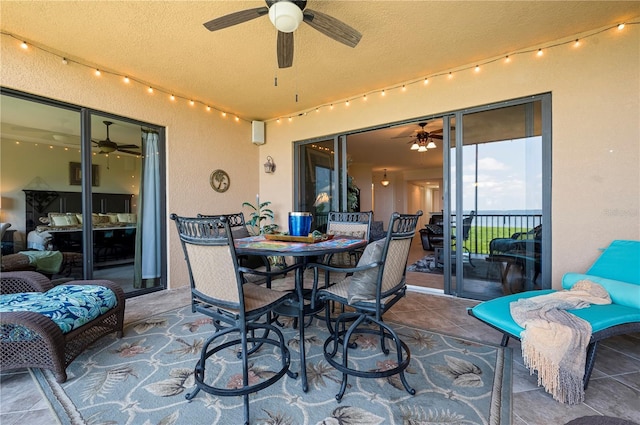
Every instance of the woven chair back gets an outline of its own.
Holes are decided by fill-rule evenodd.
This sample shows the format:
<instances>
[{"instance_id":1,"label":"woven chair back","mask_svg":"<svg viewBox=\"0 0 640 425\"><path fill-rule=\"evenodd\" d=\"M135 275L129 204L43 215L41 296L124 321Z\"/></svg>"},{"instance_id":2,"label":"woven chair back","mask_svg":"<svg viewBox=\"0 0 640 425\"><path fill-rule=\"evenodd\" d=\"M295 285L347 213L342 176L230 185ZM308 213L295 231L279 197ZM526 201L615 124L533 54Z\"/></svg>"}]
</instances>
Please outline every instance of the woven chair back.
<instances>
[{"instance_id":1,"label":"woven chair back","mask_svg":"<svg viewBox=\"0 0 640 425\"><path fill-rule=\"evenodd\" d=\"M405 285L406 266L412 240L415 234L417 223L423 212L419 210L416 214L404 214L394 213L391 217L383 254L382 259L384 263L382 272L381 287L381 293L384 294Z\"/></svg>"},{"instance_id":2,"label":"woven chair back","mask_svg":"<svg viewBox=\"0 0 640 425\"><path fill-rule=\"evenodd\" d=\"M370 210L369 212L328 212L327 234L353 236L359 239L369 240L370 228L373 214Z\"/></svg>"},{"instance_id":3,"label":"woven chair back","mask_svg":"<svg viewBox=\"0 0 640 425\"><path fill-rule=\"evenodd\" d=\"M238 267L232 234L226 216L192 218L182 217L172 214L171 218L175 220L187 263L191 282L191 288L208 298L209 302L224 308L243 309L243 299L242 286L239 282Z\"/></svg>"}]
</instances>

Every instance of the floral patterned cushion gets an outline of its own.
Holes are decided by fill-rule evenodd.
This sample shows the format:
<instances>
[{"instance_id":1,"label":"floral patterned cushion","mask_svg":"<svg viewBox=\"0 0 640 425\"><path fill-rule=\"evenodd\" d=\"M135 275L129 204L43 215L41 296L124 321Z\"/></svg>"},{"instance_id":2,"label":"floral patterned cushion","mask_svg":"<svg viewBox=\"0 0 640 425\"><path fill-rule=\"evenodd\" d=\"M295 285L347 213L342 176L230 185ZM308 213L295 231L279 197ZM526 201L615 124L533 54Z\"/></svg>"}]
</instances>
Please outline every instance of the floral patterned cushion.
<instances>
[{"instance_id":1,"label":"floral patterned cushion","mask_svg":"<svg viewBox=\"0 0 640 425\"><path fill-rule=\"evenodd\" d=\"M26 311L39 313L53 320L65 334L86 324L116 306L117 300L112 290L103 286L95 285L59 285L44 293L32 292L0 295L0 313ZM0 340L7 341L28 340L33 338L32 332L21 326L6 324L0 327Z\"/></svg>"}]
</instances>

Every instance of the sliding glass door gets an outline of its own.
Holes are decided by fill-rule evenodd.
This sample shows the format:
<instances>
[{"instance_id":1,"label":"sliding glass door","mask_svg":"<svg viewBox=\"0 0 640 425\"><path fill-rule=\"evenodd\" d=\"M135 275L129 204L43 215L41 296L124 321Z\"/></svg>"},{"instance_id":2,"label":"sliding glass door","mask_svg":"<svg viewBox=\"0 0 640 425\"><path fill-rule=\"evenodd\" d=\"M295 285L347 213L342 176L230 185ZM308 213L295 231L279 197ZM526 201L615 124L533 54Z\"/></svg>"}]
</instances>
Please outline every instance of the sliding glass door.
<instances>
[{"instance_id":1,"label":"sliding glass door","mask_svg":"<svg viewBox=\"0 0 640 425\"><path fill-rule=\"evenodd\" d=\"M480 300L507 294L550 287L549 241L548 224L550 205L550 188L548 184L550 149L550 94L523 101L509 102L507 106L480 108L455 114L457 125L452 134L449 156L451 162L449 208L451 231L450 251L451 293Z\"/></svg>"},{"instance_id":2,"label":"sliding glass door","mask_svg":"<svg viewBox=\"0 0 640 425\"><path fill-rule=\"evenodd\" d=\"M31 266L53 278L108 279L120 284L129 296L164 287L166 281L162 258L165 242L161 222L165 216L164 195L161 183L164 173L164 130L137 121L4 89L1 96L2 116L2 159L1 180L3 221L10 221L14 229L11 252L30 258L34 262ZM51 269L42 269L44 264L51 264ZM45 259L60 258L60 262Z\"/></svg>"}]
</instances>

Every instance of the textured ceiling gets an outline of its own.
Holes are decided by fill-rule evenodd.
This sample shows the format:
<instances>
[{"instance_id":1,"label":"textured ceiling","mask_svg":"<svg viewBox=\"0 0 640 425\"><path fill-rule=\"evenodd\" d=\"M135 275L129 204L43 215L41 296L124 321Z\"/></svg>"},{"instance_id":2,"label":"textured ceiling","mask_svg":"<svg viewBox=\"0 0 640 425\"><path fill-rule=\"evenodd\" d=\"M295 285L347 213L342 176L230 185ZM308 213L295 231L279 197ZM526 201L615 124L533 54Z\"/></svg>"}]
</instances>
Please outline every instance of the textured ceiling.
<instances>
[{"instance_id":1,"label":"textured ceiling","mask_svg":"<svg viewBox=\"0 0 640 425\"><path fill-rule=\"evenodd\" d=\"M364 35L356 48L344 46L303 23L294 34L295 48L293 67L278 71L276 57L276 31L266 16L215 32L206 31L202 23L232 12L263 6L263 1L211 1L0 1L0 22L2 30L76 60L127 75L185 99L194 99L247 119L267 120L439 72L633 18L640 15L640 2L590 1L308 1L307 8L328 14L352 26Z\"/></svg>"}]
</instances>

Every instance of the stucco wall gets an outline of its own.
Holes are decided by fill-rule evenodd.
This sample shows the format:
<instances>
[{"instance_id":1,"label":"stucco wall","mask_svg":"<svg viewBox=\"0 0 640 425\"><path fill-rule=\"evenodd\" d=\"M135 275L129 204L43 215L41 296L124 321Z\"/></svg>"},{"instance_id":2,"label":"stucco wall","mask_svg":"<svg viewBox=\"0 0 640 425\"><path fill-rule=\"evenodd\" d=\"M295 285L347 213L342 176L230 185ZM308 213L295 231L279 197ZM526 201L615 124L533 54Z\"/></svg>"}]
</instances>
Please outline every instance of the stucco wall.
<instances>
[{"instance_id":1,"label":"stucco wall","mask_svg":"<svg viewBox=\"0 0 640 425\"><path fill-rule=\"evenodd\" d=\"M279 122L267 122L267 143L260 149L262 157L267 154L282 158L292 158L292 142L320 136L339 133L405 119L450 111L548 92L552 93L552 285L558 288L562 274L569 271L584 271L599 254L599 248L605 247L614 239L640 239L640 233L640 110L639 106L640 80L640 29L634 27L627 31L610 30L583 40L578 48L569 44L546 50L542 58L532 54L513 56L509 63L500 60L484 66L478 74L470 70L453 74L454 78L439 77L431 79L428 85L413 84L405 91L387 89L386 96L370 95L366 102L353 100L349 106L339 106L338 99L334 100L334 109L321 108L319 112ZM274 178L261 179L260 191L263 196L272 200L281 217L292 207L291 191L281 190L292 185L292 164L283 162ZM389 86L401 83L390 78ZM396 199L384 201L396 204Z\"/></svg>"},{"instance_id":2,"label":"stucco wall","mask_svg":"<svg viewBox=\"0 0 640 425\"><path fill-rule=\"evenodd\" d=\"M147 122L166 127L167 133L167 211L185 215L194 215L199 212L238 212L243 201L254 201L258 188L258 172L263 169L258 157L258 148L251 143L251 122L241 121L237 122L229 115L222 117L220 113L213 111L208 112L202 107L193 107L184 102L170 102L166 96L158 92L151 95L142 86L123 83L119 78L105 74L98 79L86 68L71 64L63 65L58 58L36 50L25 51L3 39L1 45L0 85L6 87ZM174 224L167 218L167 232L169 243L169 287L176 287L188 284L186 266ZM231 180L230 190L221 194L213 191L209 184L210 172L219 168L227 171Z\"/></svg>"}]
</instances>

